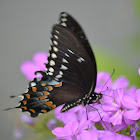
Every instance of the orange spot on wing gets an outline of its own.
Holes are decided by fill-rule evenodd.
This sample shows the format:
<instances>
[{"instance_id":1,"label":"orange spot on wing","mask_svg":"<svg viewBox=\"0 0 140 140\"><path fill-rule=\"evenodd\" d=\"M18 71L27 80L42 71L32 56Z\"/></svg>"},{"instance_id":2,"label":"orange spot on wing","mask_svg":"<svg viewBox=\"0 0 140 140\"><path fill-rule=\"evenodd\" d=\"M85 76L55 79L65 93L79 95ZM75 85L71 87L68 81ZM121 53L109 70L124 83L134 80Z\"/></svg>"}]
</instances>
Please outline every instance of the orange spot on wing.
<instances>
[{"instance_id":1,"label":"orange spot on wing","mask_svg":"<svg viewBox=\"0 0 140 140\"><path fill-rule=\"evenodd\" d=\"M43 109L45 110L40 111L43 113L47 113L47 110Z\"/></svg>"},{"instance_id":2,"label":"orange spot on wing","mask_svg":"<svg viewBox=\"0 0 140 140\"><path fill-rule=\"evenodd\" d=\"M33 113L37 112L33 109L28 109Z\"/></svg>"},{"instance_id":3,"label":"orange spot on wing","mask_svg":"<svg viewBox=\"0 0 140 140\"><path fill-rule=\"evenodd\" d=\"M30 94L26 94L26 96L29 100L30 97Z\"/></svg>"},{"instance_id":4,"label":"orange spot on wing","mask_svg":"<svg viewBox=\"0 0 140 140\"><path fill-rule=\"evenodd\" d=\"M46 86L46 84L41 84L42 86Z\"/></svg>"},{"instance_id":5,"label":"orange spot on wing","mask_svg":"<svg viewBox=\"0 0 140 140\"><path fill-rule=\"evenodd\" d=\"M53 109L57 106L53 104L54 105L51 105L52 110Z\"/></svg>"},{"instance_id":6,"label":"orange spot on wing","mask_svg":"<svg viewBox=\"0 0 140 140\"><path fill-rule=\"evenodd\" d=\"M25 100L23 101L22 101L25 106L27 103L27 101Z\"/></svg>"},{"instance_id":7,"label":"orange spot on wing","mask_svg":"<svg viewBox=\"0 0 140 140\"><path fill-rule=\"evenodd\" d=\"M44 96L42 96L37 98L41 99L40 100L47 98Z\"/></svg>"},{"instance_id":8,"label":"orange spot on wing","mask_svg":"<svg viewBox=\"0 0 140 140\"><path fill-rule=\"evenodd\" d=\"M49 90L50 91L53 89L52 86L47 86L47 87Z\"/></svg>"},{"instance_id":9,"label":"orange spot on wing","mask_svg":"<svg viewBox=\"0 0 140 140\"><path fill-rule=\"evenodd\" d=\"M46 102L45 105L47 106L51 106L53 104L50 100L49 102Z\"/></svg>"},{"instance_id":10,"label":"orange spot on wing","mask_svg":"<svg viewBox=\"0 0 140 140\"><path fill-rule=\"evenodd\" d=\"M32 87L32 91L35 92L37 91L37 88L36 87Z\"/></svg>"},{"instance_id":11,"label":"orange spot on wing","mask_svg":"<svg viewBox=\"0 0 140 140\"><path fill-rule=\"evenodd\" d=\"M62 82L60 82L60 83L55 85L55 87L59 87L62 86Z\"/></svg>"},{"instance_id":12,"label":"orange spot on wing","mask_svg":"<svg viewBox=\"0 0 140 140\"><path fill-rule=\"evenodd\" d=\"M50 94L50 93L46 91L42 91L42 92L44 95L45 96Z\"/></svg>"},{"instance_id":13,"label":"orange spot on wing","mask_svg":"<svg viewBox=\"0 0 140 140\"><path fill-rule=\"evenodd\" d=\"M21 106L22 109L26 110L28 108L25 106Z\"/></svg>"}]
</instances>

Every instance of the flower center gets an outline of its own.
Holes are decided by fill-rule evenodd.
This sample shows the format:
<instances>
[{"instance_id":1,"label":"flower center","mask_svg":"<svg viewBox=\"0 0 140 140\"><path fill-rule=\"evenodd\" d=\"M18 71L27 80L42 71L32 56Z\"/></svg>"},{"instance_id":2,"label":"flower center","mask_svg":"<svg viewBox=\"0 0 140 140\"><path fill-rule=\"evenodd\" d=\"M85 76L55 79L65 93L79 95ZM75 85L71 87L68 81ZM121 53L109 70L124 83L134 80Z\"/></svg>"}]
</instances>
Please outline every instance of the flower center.
<instances>
[{"instance_id":1,"label":"flower center","mask_svg":"<svg viewBox=\"0 0 140 140\"><path fill-rule=\"evenodd\" d=\"M124 112L125 108L121 106L119 110L122 112Z\"/></svg>"}]
</instances>

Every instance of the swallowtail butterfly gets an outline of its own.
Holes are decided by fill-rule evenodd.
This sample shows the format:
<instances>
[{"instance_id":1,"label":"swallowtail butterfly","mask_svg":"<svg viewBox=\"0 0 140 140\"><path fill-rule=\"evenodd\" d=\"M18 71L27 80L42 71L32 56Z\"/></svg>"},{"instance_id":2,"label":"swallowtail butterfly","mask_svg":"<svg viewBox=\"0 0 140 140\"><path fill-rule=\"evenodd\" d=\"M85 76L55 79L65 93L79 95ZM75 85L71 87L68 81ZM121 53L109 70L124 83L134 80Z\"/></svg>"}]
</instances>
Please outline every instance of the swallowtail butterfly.
<instances>
[{"instance_id":1,"label":"swallowtail butterfly","mask_svg":"<svg viewBox=\"0 0 140 140\"><path fill-rule=\"evenodd\" d=\"M96 85L97 71L95 58L89 43L81 27L73 17L64 11L60 15L60 23L53 26L51 34L52 35L51 40L52 43L50 47L48 61L46 64L46 72L40 71L35 72L42 74L42 78L36 78L29 83L28 89L26 93L22 94L23 99L19 102L19 106L14 108L21 108L23 112L26 111L30 112L31 116L34 117L38 116L39 113L46 113L60 105L65 104L61 110L62 113L72 108L81 104L85 105L93 103L102 98L102 95L94 92L95 87Z\"/></svg>"}]
</instances>

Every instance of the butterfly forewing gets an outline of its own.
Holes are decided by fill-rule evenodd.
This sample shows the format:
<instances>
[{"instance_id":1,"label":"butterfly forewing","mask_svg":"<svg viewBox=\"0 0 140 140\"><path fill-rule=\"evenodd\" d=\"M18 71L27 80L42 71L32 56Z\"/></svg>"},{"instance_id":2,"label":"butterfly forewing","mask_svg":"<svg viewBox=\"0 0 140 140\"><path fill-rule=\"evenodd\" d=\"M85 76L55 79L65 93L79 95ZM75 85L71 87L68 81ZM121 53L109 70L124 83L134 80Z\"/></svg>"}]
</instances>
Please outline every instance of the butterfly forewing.
<instances>
[{"instance_id":1,"label":"butterfly forewing","mask_svg":"<svg viewBox=\"0 0 140 140\"><path fill-rule=\"evenodd\" d=\"M72 31L77 37L83 45L91 58L92 59L93 63L95 66L96 68L96 63L95 58L89 43L85 34L81 26L80 25L72 16L65 12L62 12L60 15L60 24L63 25L64 25Z\"/></svg>"},{"instance_id":2,"label":"butterfly forewing","mask_svg":"<svg viewBox=\"0 0 140 140\"><path fill-rule=\"evenodd\" d=\"M96 67L91 59L88 53L81 42L80 41L75 35L72 31L65 27L61 25L55 25L53 28L52 32L52 36L51 41L52 39L52 43L49 60L47 66L47 72L49 76L59 81L67 82L81 87L81 88L85 89L87 93L89 92L94 81L94 85L96 82L95 73L97 72L95 71ZM50 73L50 68L53 68L54 72ZM56 56L56 58L53 58L53 54L57 55Z\"/></svg>"},{"instance_id":3,"label":"butterfly forewing","mask_svg":"<svg viewBox=\"0 0 140 140\"><path fill-rule=\"evenodd\" d=\"M95 58L92 50L89 43L87 38L82 28L78 22L69 14L65 12L62 12L60 15L60 24L70 29L76 36L80 41L81 42L83 46L86 50L88 53L88 54L92 60L93 64L92 64L94 67L94 72L93 77L94 75L93 89L94 89L96 85L96 81L97 71Z\"/></svg>"}]
</instances>

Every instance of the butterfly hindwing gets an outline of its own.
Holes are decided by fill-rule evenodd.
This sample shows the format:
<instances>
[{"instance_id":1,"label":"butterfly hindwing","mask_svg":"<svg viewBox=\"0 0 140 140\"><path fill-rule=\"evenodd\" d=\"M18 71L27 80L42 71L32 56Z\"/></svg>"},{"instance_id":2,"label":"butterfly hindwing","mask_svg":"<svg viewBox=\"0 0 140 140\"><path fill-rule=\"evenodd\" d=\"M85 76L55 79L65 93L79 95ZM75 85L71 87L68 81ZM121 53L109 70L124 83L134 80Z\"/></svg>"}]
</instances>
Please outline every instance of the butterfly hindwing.
<instances>
[{"instance_id":1,"label":"butterfly hindwing","mask_svg":"<svg viewBox=\"0 0 140 140\"><path fill-rule=\"evenodd\" d=\"M49 83L48 81L43 81L41 80L37 81L36 79L31 82L30 81L29 87L26 93L22 94L23 98L19 103L19 106L15 108L21 108L23 113L24 111L30 112L31 116L34 117L38 116L39 113L46 113L50 111L58 106L63 105L61 104L69 103L73 105L73 106L77 106L79 104L72 104L74 102L80 98L82 94L83 97L84 95L84 91L76 86L66 83L59 82L59 83L55 81ZM52 85L48 85L45 83L48 83ZM67 108L68 111L71 108Z\"/></svg>"}]
</instances>

